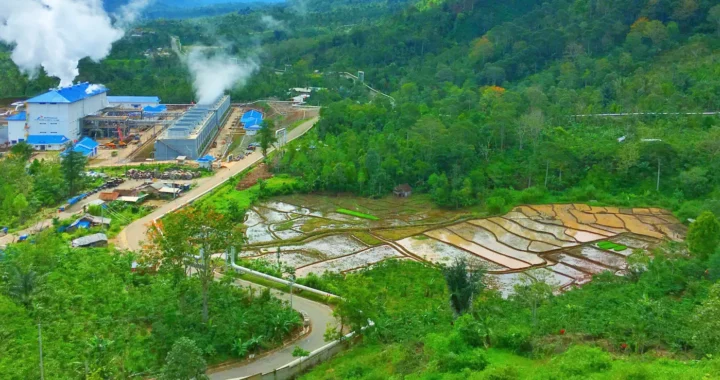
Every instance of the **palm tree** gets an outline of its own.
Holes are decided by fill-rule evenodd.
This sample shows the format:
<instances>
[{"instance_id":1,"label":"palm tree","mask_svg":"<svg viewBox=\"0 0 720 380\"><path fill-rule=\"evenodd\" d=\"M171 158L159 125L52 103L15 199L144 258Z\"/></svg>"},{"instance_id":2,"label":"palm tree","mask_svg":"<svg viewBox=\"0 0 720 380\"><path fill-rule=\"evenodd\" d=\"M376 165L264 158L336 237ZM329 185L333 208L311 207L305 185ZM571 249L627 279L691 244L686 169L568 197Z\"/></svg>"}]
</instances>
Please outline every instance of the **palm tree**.
<instances>
[{"instance_id":1,"label":"palm tree","mask_svg":"<svg viewBox=\"0 0 720 380\"><path fill-rule=\"evenodd\" d=\"M40 275L30 268L26 271L24 271L17 265L10 266L9 275L9 295L17 302L23 304L26 308L30 309L32 305L32 302L39 288L41 280L44 276Z\"/></svg>"}]
</instances>

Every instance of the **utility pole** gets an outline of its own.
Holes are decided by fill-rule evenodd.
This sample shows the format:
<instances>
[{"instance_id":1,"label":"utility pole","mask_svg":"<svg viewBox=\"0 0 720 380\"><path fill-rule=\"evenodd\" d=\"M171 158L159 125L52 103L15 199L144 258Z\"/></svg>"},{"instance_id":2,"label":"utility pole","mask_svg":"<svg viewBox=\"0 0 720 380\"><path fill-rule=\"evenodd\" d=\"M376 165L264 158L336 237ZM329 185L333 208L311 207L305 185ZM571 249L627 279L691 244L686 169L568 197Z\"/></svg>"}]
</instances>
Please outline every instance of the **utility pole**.
<instances>
[{"instance_id":1,"label":"utility pole","mask_svg":"<svg viewBox=\"0 0 720 380\"><path fill-rule=\"evenodd\" d=\"M289 277L290 281L290 307L292 310L293 304L293 286L295 282L295 275L291 274Z\"/></svg>"},{"instance_id":2,"label":"utility pole","mask_svg":"<svg viewBox=\"0 0 720 380\"><path fill-rule=\"evenodd\" d=\"M655 186L655 191L660 192L660 157L658 157L658 182L656 188Z\"/></svg>"},{"instance_id":3,"label":"utility pole","mask_svg":"<svg viewBox=\"0 0 720 380\"><path fill-rule=\"evenodd\" d=\"M281 249L279 246L276 253L277 267L279 272L282 272L281 267L280 259L281 253Z\"/></svg>"},{"instance_id":4,"label":"utility pole","mask_svg":"<svg viewBox=\"0 0 720 380\"><path fill-rule=\"evenodd\" d=\"M41 323L38 323L38 329L39 349L39 355L40 375L40 380L44 380L44 368L43 359L42 340Z\"/></svg>"}]
</instances>

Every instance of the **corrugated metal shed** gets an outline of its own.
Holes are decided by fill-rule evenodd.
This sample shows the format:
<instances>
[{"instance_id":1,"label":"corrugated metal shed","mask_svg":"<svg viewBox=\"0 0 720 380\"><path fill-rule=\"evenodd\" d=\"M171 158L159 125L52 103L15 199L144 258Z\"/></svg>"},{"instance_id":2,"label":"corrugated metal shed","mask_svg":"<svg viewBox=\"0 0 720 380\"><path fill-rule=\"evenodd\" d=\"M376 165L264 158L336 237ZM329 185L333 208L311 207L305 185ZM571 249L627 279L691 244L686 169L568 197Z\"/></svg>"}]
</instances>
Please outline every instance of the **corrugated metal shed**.
<instances>
[{"instance_id":1,"label":"corrugated metal shed","mask_svg":"<svg viewBox=\"0 0 720 380\"><path fill-rule=\"evenodd\" d=\"M97 245L101 245L107 244L108 239L106 234L102 233L98 233L79 238L72 241L72 247L83 247Z\"/></svg>"}]
</instances>

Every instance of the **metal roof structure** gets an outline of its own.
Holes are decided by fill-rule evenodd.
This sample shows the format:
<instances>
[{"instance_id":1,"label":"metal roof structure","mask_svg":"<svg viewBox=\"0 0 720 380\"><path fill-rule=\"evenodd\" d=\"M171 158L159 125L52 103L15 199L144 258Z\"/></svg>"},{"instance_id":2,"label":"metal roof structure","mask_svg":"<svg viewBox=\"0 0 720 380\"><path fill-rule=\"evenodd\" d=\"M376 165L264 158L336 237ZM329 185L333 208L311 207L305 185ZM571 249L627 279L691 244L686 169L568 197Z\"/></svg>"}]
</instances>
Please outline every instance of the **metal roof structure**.
<instances>
[{"instance_id":1,"label":"metal roof structure","mask_svg":"<svg viewBox=\"0 0 720 380\"><path fill-rule=\"evenodd\" d=\"M97 148L99 147L99 143L98 143L89 137L85 137L82 139L73 146L72 151L82 153L85 157L90 156L97 153Z\"/></svg>"},{"instance_id":2,"label":"metal roof structure","mask_svg":"<svg viewBox=\"0 0 720 380\"><path fill-rule=\"evenodd\" d=\"M108 102L111 103L160 103L160 98L156 96L107 96Z\"/></svg>"},{"instance_id":3,"label":"metal roof structure","mask_svg":"<svg viewBox=\"0 0 720 380\"><path fill-rule=\"evenodd\" d=\"M68 138L63 135L31 135L27 138L26 142L31 145L55 145L62 144L66 143L70 141Z\"/></svg>"},{"instance_id":4,"label":"metal roof structure","mask_svg":"<svg viewBox=\"0 0 720 380\"><path fill-rule=\"evenodd\" d=\"M150 114L159 113L163 113L167 112L167 107L164 105L159 105L154 107L152 106L147 106L143 108L143 112Z\"/></svg>"},{"instance_id":5,"label":"metal roof structure","mask_svg":"<svg viewBox=\"0 0 720 380\"><path fill-rule=\"evenodd\" d=\"M105 93L109 90L105 87L100 85L92 85L86 82L67 87L55 89L47 92L43 94L27 100L27 103L45 103L68 104L77 102L90 97Z\"/></svg>"},{"instance_id":6,"label":"metal roof structure","mask_svg":"<svg viewBox=\"0 0 720 380\"><path fill-rule=\"evenodd\" d=\"M81 237L72 241L72 247L82 247L102 242L107 242L108 240L107 235L103 233L98 233L82 237Z\"/></svg>"},{"instance_id":7,"label":"metal roof structure","mask_svg":"<svg viewBox=\"0 0 720 380\"><path fill-rule=\"evenodd\" d=\"M26 111L22 111L17 114L7 117L6 120L11 121L26 121L27 119L27 115Z\"/></svg>"}]
</instances>

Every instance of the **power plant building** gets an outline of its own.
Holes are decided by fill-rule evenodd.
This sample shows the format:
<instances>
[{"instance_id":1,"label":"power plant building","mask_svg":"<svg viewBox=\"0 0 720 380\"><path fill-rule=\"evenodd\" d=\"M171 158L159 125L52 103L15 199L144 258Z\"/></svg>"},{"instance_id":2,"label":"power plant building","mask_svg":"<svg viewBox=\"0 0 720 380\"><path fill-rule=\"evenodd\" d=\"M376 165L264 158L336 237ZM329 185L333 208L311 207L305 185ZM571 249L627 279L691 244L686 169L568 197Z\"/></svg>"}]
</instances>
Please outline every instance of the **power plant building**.
<instances>
[{"instance_id":1,"label":"power plant building","mask_svg":"<svg viewBox=\"0 0 720 380\"><path fill-rule=\"evenodd\" d=\"M230 96L223 96L212 105L196 105L191 108L165 131L159 137L155 143L155 160L173 160L182 155L193 160L201 157L210 143L216 136L230 109Z\"/></svg>"},{"instance_id":2,"label":"power plant building","mask_svg":"<svg viewBox=\"0 0 720 380\"><path fill-rule=\"evenodd\" d=\"M38 150L62 150L68 142L74 142L80 139L83 125L83 118L96 113L108 106L108 102L106 94L107 88L87 83L82 83L71 86L52 90L26 101L26 111L8 118L8 138L10 143L14 144L24 141L31 145Z\"/></svg>"}]
</instances>

